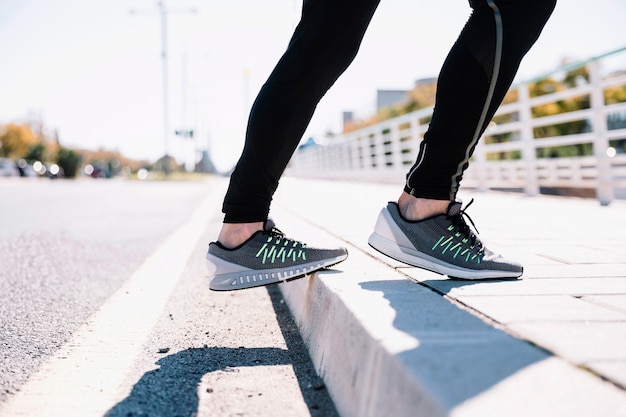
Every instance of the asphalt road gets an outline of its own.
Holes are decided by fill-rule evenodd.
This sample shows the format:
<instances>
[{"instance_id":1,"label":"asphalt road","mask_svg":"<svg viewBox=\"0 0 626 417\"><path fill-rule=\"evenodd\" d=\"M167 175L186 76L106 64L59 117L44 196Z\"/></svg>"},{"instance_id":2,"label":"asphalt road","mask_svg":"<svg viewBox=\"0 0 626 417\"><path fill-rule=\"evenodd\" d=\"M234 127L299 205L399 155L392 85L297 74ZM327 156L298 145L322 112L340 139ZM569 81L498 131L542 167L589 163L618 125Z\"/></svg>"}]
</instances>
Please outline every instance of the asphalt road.
<instances>
[{"instance_id":1,"label":"asphalt road","mask_svg":"<svg viewBox=\"0 0 626 417\"><path fill-rule=\"evenodd\" d=\"M165 236L181 223L203 196L202 190L207 186L201 183L146 183L119 181L33 181L15 180L0 180L0 348L0 401L16 390L42 361L62 345L96 308L102 304L142 262Z\"/></svg>"},{"instance_id":2,"label":"asphalt road","mask_svg":"<svg viewBox=\"0 0 626 417\"><path fill-rule=\"evenodd\" d=\"M18 396L31 376L71 340L73 336L157 249L163 240L183 224L210 192L225 185L223 179L201 182L136 182L119 180L27 181L13 179L0 182L0 405ZM123 377L122 392L129 394L108 406L106 416L155 415L219 415L275 415L276 406L281 405L283 416L334 416L336 412L321 379L315 374L301 339L279 292L274 288L224 294L209 292L205 283L203 259L204 245L215 234L219 215L218 201L211 225L203 234L172 294L140 350L138 357ZM124 340L107 340L104 344L123 344Z\"/></svg>"}]
</instances>

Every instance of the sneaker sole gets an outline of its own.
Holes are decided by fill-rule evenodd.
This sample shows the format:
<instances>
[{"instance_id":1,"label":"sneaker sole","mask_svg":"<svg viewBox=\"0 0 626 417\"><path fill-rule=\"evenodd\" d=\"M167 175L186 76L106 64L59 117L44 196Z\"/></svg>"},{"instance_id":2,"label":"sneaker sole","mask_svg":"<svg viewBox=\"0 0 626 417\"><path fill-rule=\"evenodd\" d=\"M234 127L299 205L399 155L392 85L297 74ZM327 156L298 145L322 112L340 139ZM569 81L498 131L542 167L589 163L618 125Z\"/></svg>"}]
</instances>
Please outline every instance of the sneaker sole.
<instances>
[{"instance_id":1,"label":"sneaker sole","mask_svg":"<svg viewBox=\"0 0 626 417\"><path fill-rule=\"evenodd\" d=\"M453 278L471 280L506 278L518 278L524 271L520 272L491 269L484 269L480 270L460 267L446 262L418 251L414 248L400 245L395 241L388 238L375 231L370 236L368 240L368 244L377 251L395 260ZM376 227L376 229L381 228L386 235L393 236L399 236L404 237L404 234L395 223L385 208L379 216Z\"/></svg>"},{"instance_id":2,"label":"sneaker sole","mask_svg":"<svg viewBox=\"0 0 626 417\"><path fill-rule=\"evenodd\" d=\"M494 270L475 270L453 266L437 259L410 248L398 246L395 242L388 240L374 232L369 238L368 243L371 247L386 256L406 264L430 271L456 279L473 280L507 278L518 278L522 273L508 271Z\"/></svg>"},{"instance_id":3,"label":"sneaker sole","mask_svg":"<svg viewBox=\"0 0 626 417\"><path fill-rule=\"evenodd\" d=\"M333 266L341 262L347 258L348 254L321 261L303 264L292 268L279 268L258 270L248 269L244 269L240 266L223 260L210 254L207 254L207 261L209 264L209 268L216 269L227 270L232 271L227 273L215 275L210 281L209 288L215 291L231 291L269 285L301 278L323 269Z\"/></svg>"}]
</instances>

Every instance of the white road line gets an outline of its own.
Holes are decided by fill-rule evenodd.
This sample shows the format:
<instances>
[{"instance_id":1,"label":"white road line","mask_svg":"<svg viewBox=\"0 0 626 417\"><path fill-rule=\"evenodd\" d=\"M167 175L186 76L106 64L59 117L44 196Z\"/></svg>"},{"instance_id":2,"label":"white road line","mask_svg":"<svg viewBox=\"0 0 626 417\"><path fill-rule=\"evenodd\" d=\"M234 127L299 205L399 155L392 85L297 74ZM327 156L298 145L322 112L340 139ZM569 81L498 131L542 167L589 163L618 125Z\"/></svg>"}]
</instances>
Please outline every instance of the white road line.
<instances>
[{"instance_id":1,"label":"white road line","mask_svg":"<svg viewBox=\"0 0 626 417\"><path fill-rule=\"evenodd\" d=\"M0 416L6 417L21 416L55 417L82 416L101 416L129 393L121 391L120 385L140 351L142 345L155 325L191 254L221 200L222 182L216 182L213 188L207 188L209 194L186 222L172 233L145 261L123 286L76 332L71 341L64 346L30 378L17 394L0 407Z\"/></svg>"}]
</instances>

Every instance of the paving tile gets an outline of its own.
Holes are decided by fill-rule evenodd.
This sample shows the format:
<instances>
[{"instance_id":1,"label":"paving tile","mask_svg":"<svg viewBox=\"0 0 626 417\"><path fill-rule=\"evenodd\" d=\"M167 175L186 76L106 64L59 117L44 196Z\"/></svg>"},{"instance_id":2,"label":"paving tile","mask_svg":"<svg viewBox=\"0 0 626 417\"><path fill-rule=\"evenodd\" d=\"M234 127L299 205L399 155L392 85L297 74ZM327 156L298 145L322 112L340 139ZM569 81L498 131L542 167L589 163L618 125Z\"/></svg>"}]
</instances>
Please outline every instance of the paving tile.
<instances>
[{"instance_id":1,"label":"paving tile","mask_svg":"<svg viewBox=\"0 0 626 417\"><path fill-rule=\"evenodd\" d=\"M454 298L472 295L526 295L530 296L553 295L571 295L576 296L618 294L626 294L626 279L621 277L587 278L537 279L501 280L469 281L453 280L431 273L425 273L416 268L403 268L402 271L416 280Z\"/></svg>"},{"instance_id":2,"label":"paving tile","mask_svg":"<svg viewBox=\"0 0 626 417\"><path fill-rule=\"evenodd\" d=\"M589 302L596 303L603 306L607 306L615 309L621 312L626 312L626 294L618 294L614 295L602 295L584 296L583 299Z\"/></svg>"},{"instance_id":3,"label":"paving tile","mask_svg":"<svg viewBox=\"0 0 626 417\"><path fill-rule=\"evenodd\" d=\"M591 361L586 364L590 369L612 381L626 390L626 361Z\"/></svg>"},{"instance_id":4,"label":"paving tile","mask_svg":"<svg viewBox=\"0 0 626 417\"><path fill-rule=\"evenodd\" d=\"M513 323L508 326L513 332L539 345L547 348L559 356L578 364L584 364L594 361L617 361L626 362L626 322L526 322L524 323Z\"/></svg>"},{"instance_id":5,"label":"paving tile","mask_svg":"<svg viewBox=\"0 0 626 417\"><path fill-rule=\"evenodd\" d=\"M623 263L625 259L623 253L616 252L613 247L609 248L601 248L595 247L588 242L579 244L572 244L570 240L565 240L556 245L547 246L541 245L533 246L533 249L538 255L557 260L570 264L588 264L611 263Z\"/></svg>"},{"instance_id":6,"label":"paving tile","mask_svg":"<svg viewBox=\"0 0 626 417\"><path fill-rule=\"evenodd\" d=\"M492 338L495 329L474 315L467 312L454 303L426 288L404 279L397 280L373 279L358 283L361 290L358 297L353 297L357 290L345 291L349 296L346 302L354 312L361 312L363 321L367 327L383 318L381 314L391 314L392 321L388 322L395 328L418 338L431 338L440 339L452 335L459 335L469 339L486 336ZM341 281L327 282L334 289L339 289L342 285Z\"/></svg>"},{"instance_id":7,"label":"paving tile","mask_svg":"<svg viewBox=\"0 0 626 417\"><path fill-rule=\"evenodd\" d=\"M609 382L602 381L590 372L572 366L559 358L552 357L528 366L479 395L463 403L452 412L450 417L575 417L626 417L626 403L623 391Z\"/></svg>"},{"instance_id":8,"label":"paving tile","mask_svg":"<svg viewBox=\"0 0 626 417\"><path fill-rule=\"evenodd\" d=\"M420 340L420 345L413 350L401 353L398 358L418 379L423 384L429 387L433 395L441 400L447 407L451 408L490 389L502 381L514 377L519 372L549 358L545 352L513 338L494 335L492 338L483 338L477 339L458 337L454 340L447 338L426 338Z\"/></svg>"},{"instance_id":9,"label":"paving tile","mask_svg":"<svg viewBox=\"0 0 626 417\"><path fill-rule=\"evenodd\" d=\"M555 263L551 265L528 264L526 262L522 279L545 278L576 278L580 277L593 278L616 277L621 277L626 278L626 263L612 264L575 264L571 265L560 263Z\"/></svg>"},{"instance_id":10,"label":"paving tile","mask_svg":"<svg viewBox=\"0 0 626 417\"><path fill-rule=\"evenodd\" d=\"M561 295L547 296L475 296L459 297L459 301L500 323L506 324L515 322L572 321L626 321L626 310L621 312L592 303L588 302L576 297Z\"/></svg>"},{"instance_id":11,"label":"paving tile","mask_svg":"<svg viewBox=\"0 0 626 417\"><path fill-rule=\"evenodd\" d=\"M545 264L532 264L524 263L524 273L520 280L554 278L609 278L620 277L626 280L626 263L618 264L601 264L593 265L589 264L571 265L565 264L551 260L547 260ZM419 280L423 280L425 275L430 280L430 273L425 274L426 271L411 267L387 257L368 247L372 255L393 267L398 268L404 273ZM438 274L432 274L433 277L440 277L440 279L448 279Z\"/></svg>"}]
</instances>

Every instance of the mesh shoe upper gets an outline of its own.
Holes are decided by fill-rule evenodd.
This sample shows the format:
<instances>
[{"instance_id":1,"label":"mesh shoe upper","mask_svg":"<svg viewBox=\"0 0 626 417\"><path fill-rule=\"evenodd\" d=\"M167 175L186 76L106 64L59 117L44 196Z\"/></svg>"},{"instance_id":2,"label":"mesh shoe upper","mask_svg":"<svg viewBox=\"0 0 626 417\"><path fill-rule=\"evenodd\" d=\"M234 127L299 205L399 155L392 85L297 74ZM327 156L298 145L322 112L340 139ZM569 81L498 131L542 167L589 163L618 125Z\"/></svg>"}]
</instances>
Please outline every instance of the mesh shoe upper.
<instances>
[{"instance_id":1,"label":"mesh shoe upper","mask_svg":"<svg viewBox=\"0 0 626 417\"><path fill-rule=\"evenodd\" d=\"M347 258L347 250L343 248L333 249L321 249L308 247L304 243L288 238L274 226L273 221L267 220L264 231L256 232L253 236L241 245L230 250L217 242L211 242L206 258L208 262L211 289L220 291L225 290L234 290L265 285L301 277L327 267L337 264Z\"/></svg>"},{"instance_id":2,"label":"mesh shoe upper","mask_svg":"<svg viewBox=\"0 0 626 417\"><path fill-rule=\"evenodd\" d=\"M226 261L254 270L271 269L318 262L331 258L341 257L348 253L344 248L332 249L323 249L308 247L304 243L288 238L269 220L265 231L255 233L248 241L233 249L227 249L215 242L209 245L209 253Z\"/></svg>"},{"instance_id":3,"label":"mesh shoe upper","mask_svg":"<svg viewBox=\"0 0 626 417\"><path fill-rule=\"evenodd\" d=\"M457 267L464 270L489 271L501 271L507 275L520 276L523 270L522 265L508 260L486 248L466 221L466 219L473 225L472 221L465 212L460 202L451 202L446 214L438 215L421 221L410 221L403 218L396 203L389 202L386 209L394 223L401 231L404 236L395 239L399 247L408 247L432 259L438 264L443 264L453 268ZM449 276L451 272L446 272Z\"/></svg>"}]
</instances>

